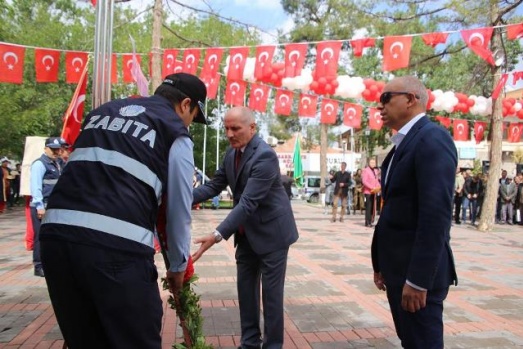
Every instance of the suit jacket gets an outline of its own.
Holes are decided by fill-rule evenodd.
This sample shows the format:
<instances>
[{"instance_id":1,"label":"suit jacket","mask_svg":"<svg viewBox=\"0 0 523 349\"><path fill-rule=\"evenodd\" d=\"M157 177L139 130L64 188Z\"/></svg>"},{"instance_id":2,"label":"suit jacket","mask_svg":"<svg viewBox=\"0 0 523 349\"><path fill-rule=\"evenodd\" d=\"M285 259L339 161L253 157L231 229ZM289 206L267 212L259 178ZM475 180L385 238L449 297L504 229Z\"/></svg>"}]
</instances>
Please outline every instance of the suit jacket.
<instances>
[{"instance_id":1,"label":"suit jacket","mask_svg":"<svg viewBox=\"0 0 523 349\"><path fill-rule=\"evenodd\" d=\"M255 135L246 147L240 161L237 172L235 168L235 149L229 148L219 169L212 180L197 188L193 191L194 203L201 202L217 195L229 185L233 193L234 207L225 219L216 228L226 240L237 232L240 225L244 227L245 235L254 251L258 254L263 254L287 248L298 239L298 233L289 198L282 185L278 159L273 149L262 139Z\"/></svg>"},{"instance_id":2,"label":"suit jacket","mask_svg":"<svg viewBox=\"0 0 523 349\"><path fill-rule=\"evenodd\" d=\"M374 271L382 273L388 287L400 287L408 280L414 284L429 290L445 288L457 280L452 251L450 245L450 233L455 175L457 164L457 151L453 141L447 131L423 117L413 126L397 148L389 152L382 165L382 192L384 203L378 223L375 229L372 244L372 261ZM390 168L386 184L385 177L390 163Z\"/></svg>"},{"instance_id":3,"label":"suit jacket","mask_svg":"<svg viewBox=\"0 0 523 349\"><path fill-rule=\"evenodd\" d=\"M334 195L340 195L340 193L343 198L344 197L348 196L348 190L351 184L351 174L347 171L344 172L338 171L333 177L330 181L335 184L334 193ZM340 191L340 183L344 183L344 185L341 189L341 194Z\"/></svg>"},{"instance_id":4,"label":"suit jacket","mask_svg":"<svg viewBox=\"0 0 523 349\"><path fill-rule=\"evenodd\" d=\"M368 166L363 169L362 174L363 194L371 194L372 189L380 187L381 185L374 169Z\"/></svg>"}]
</instances>

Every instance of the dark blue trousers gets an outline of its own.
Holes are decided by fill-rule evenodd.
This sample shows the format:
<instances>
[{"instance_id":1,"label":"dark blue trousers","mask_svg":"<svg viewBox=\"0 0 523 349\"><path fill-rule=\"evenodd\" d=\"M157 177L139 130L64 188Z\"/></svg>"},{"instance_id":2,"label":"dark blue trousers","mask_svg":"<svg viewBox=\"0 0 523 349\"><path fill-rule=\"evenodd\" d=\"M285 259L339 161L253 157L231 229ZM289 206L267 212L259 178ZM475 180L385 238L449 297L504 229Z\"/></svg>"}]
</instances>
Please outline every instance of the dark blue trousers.
<instances>
[{"instance_id":1,"label":"dark blue trousers","mask_svg":"<svg viewBox=\"0 0 523 349\"><path fill-rule=\"evenodd\" d=\"M126 253L114 250L54 240L42 240L41 245L41 256L50 297L60 329L69 348L74 349L103 349L126 348L161 349L161 322L163 311L157 281L158 276L153 257Z\"/></svg>"},{"instance_id":2,"label":"dark blue trousers","mask_svg":"<svg viewBox=\"0 0 523 349\"><path fill-rule=\"evenodd\" d=\"M42 269L42 264L40 254L40 243L39 239L41 223L41 219L38 218L37 213L37 209L34 207L30 207L31 218L32 228L34 233L33 242L33 264L36 271Z\"/></svg>"},{"instance_id":3,"label":"dark blue trousers","mask_svg":"<svg viewBox=\"0 0 523 349\"><path fill-rule=\"evenodd\" d=\"M407 312L401 308L402 291L403 287L387 287L387 295L397 334L401 341L403 348L410 349L444 349L443 334L443 322L442 318L443 312L443 303L448 293L448 288L437 290L428 291L427 296L427 303L426 307L414 313Z\"/></svg>"}]
</instances>

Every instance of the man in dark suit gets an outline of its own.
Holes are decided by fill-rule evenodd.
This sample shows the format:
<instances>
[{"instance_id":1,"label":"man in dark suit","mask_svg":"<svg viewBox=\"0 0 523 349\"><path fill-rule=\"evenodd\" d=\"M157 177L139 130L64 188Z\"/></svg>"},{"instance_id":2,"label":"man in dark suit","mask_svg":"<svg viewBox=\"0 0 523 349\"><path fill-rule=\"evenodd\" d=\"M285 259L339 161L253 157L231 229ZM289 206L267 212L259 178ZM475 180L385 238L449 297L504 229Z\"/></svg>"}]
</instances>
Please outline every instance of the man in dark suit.
<instances>
[{"instance_id":1,"label":"man in dark suit","mask_svg":"<svg viewBox=\"0 0 523 349\"><path fill-rule=\"evenodd\" d=\"M338 208L338 202L341 201L341 205L340 222L343 222L343 217L347 209L347 201L348 191L351 184L351 174L345 170L347 166L346 162L342 162L340 171L336 172L334 176L330 178L331 183L335 184L333 195L333 199L332 206L333 204L331 222L335 222Z\"/></svg>"},{"instance_id":2,"label":"man in dark suit","mask_svg":"<svg viewBox=\"0 0 523 349\"><path fill-rule=\"evenodd\" d=\"M443 349L443 302L452 283L458 284L450 243L450 233L455 172L457 165L457 152L453 141L447 131L429 120L425 114L428 97L425 86L415 77L406 76L394 79L384 87L379 107L384 125L399 132L390 139L395 145L382 164L382 189L384 204L372 241L372 260L374 272L374 282L378 289L386 291L396 330L404 348Z\"/></svg>"},{"instance_id":3,"label":"man in dark suit","mask_svg":"<svg viewBox=\"0 0 523 349\"><path fill-rule=\"evenodd\" d=\"M233 193L234 208L212 234L194 241L202 244L193 257L196 262L208 248L220 241L235 236L237 271L237 289L239 301L241 328L241 348L246 349L256 348L271 349L279 349L283 348L284 332L284 284L289 246L298 239L298 233L289 199L282 185L277 155L269 145L257 136L255 119L251 110L243 106L229 109L224 118L225 133L231 146L226 152L223 162L212 180L195 189L193 193L195 203L201 202L218 194L229 185ZM260 327L260 282L263 295L264 325L263 342Z\"/></svg>"}]
</instances>

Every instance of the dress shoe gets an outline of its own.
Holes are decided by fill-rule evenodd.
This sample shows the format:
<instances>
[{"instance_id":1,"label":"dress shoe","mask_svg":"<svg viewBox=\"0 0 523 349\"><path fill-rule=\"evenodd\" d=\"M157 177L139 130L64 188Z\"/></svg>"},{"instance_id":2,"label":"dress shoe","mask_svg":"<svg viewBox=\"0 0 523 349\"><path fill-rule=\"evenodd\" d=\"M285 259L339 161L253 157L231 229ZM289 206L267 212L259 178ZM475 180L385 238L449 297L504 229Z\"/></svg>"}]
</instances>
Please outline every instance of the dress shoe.
<instances>
[{"instance_id":1,"label":"dress shoe","mask_svg":"<svg viewBox=\"0 0 523 349\"><path fill-rule=\"evenodd\" d=\"M334 222L336 222L336 220L337 219L333 218L329 221Z\"/></svg>"},{"instance_id":2,"label":"dress shoe","mask_svg":"<svg viewBox=\"0 0 523 349\"><path fill-rule=\"evenodd\" d=\"M341 217L339 221L341 222L344 222L344 219L342 218Z\"/></svg>"},{"instance_id":3,"label":"dress shoe","mask_svg":"<svg viewBox=\"0 0 523 349\"><path fill-rule=\"evenodd\" d=\"M43 277L45 276L44 273L43 269L35 269L34 271L34 275L36 276Z\"/></svg>"}]
</instances>

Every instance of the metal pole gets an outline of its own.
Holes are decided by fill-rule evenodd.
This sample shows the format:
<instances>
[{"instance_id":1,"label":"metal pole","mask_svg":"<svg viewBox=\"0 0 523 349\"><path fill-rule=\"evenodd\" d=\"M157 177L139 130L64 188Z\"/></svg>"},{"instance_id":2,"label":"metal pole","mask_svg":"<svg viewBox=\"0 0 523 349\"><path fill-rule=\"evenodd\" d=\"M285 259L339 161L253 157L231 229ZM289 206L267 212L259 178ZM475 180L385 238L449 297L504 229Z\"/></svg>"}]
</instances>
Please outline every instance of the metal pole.
<instances>
[{"instance_id":1,"label":"metal pole","mask_svg":"<svg viewBox=\"0 0 523 349\"><path fill-rule=\"evenodd\" d=\"M219 130L221 126L220 123L221 111L221 107L220 109L216 125L217 134L216 137L216 170L220 169L219 168L219 134L220 134ZM219 84L218 89L217 100L220 101L220 93L221 87Z\"/></svg>"},{"instance_id":2,"label":"metal pole","mask_svg":"<svg viewBox=\"0 0 523 349\"><path fill-rule=\"evenodd\" d=\"M96 11L95 32L94 55L94 72L92 94L92 99L93 109L110 100L111 84L112 45L113 31L113 18L114 0L101 0L97 2Z\"/></svg>"},{"instance_id":3,"label":"metal pole","mask_svg":"<svg viewBox=\"0 0 523 349\"><path fill-rule=\"evenodd\" d=\"M202 184L205 184L206 170L206 151L207 131L207 125L205 125L204 127L204 131L203 150L203 158L202 173L203 171L202 180ZM205 102L205 107L206 115L208 115L208 107L207 98Z\"/></svg>"}]
</instances>

